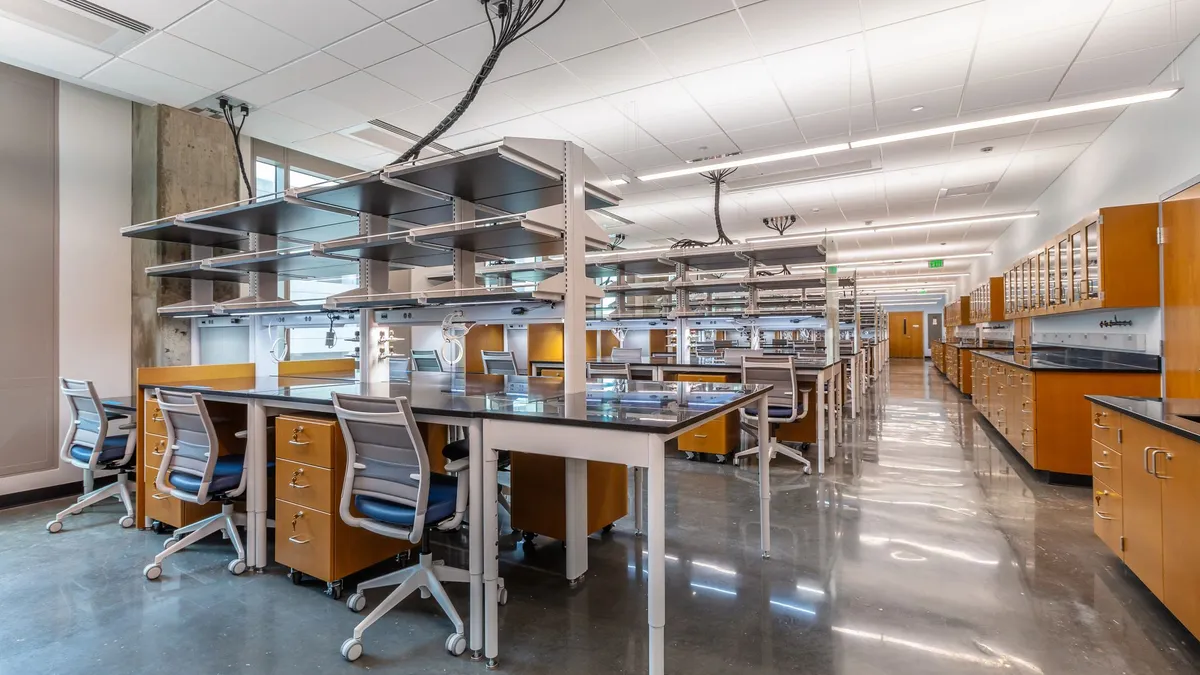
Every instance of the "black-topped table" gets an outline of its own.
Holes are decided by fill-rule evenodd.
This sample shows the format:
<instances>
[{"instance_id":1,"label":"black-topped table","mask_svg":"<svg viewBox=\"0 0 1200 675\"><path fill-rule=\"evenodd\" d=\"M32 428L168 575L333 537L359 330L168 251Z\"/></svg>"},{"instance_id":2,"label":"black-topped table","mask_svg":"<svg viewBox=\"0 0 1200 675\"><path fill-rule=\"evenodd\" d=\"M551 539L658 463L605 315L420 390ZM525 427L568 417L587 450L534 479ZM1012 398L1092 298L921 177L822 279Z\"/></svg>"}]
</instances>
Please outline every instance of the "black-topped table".
<instances>
[{"instance_id":1,"label":"black-topped table","mask_svg":"<svg viewBox=\"0 0 1200 675\"><path fill-rule=\"evenodd\" d=\"M247 472L247 566L261 568L266 566L267 415L296 410L333 413L332 394L340 393L407 398L418 421L467 427L471 467L480 467L469 473L470 545L471 649L483 652L493 666L498 653L498 576L497 451L502 449L574 459L625 464L645 473L647 504L643 507L641 489L635 491L635 517L641 524L643 511L647 512L649 673L664 674L665 598L665 442L718 416L751 405L765 406L769 386L686 382L647 382L627 380L587 380L586 392L565 394L562 379L507 375L484 375L417 372L402 380L375 382L297 377L265 377L160 385L161 389L203 392L207 399L245 403L248 407ZM577 581L586 571L586 462L566 462L568 578ZM759 459L762 555L769 558L769 461ZM761 438L770 437L764 416L758 430ZM572 559L583 567L570 569Z\"/></svg>"}]
</instances>

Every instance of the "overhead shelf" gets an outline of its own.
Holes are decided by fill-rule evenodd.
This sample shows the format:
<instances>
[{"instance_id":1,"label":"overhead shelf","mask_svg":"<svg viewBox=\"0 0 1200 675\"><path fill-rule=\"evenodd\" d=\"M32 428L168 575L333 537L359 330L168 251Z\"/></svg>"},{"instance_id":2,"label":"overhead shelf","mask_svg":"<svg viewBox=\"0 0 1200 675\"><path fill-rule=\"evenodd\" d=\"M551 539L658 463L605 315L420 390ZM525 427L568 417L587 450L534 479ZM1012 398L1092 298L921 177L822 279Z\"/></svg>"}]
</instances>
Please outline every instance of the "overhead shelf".
<instances>
[{"instance_id":1,"label":"overhead shelf","mask_svg":"<svg viewBox=\"0 0 1200 675\"><path fill-rule=\"evenodd\" d=\"M322 243L315 248L321 253L334 254L351 258L384 261L410 267L429 267L449 265L453 263L453 250L445 247L414 243L407 230L373 235L356 236Z\"/></svg>"},{"instance_id":2,"label":"overhead shelf","mask_svg":"<svg viewBox=\"0 0 1200 675\"><path fill-rule=\"evenodd\" d=\"M326 278L358 274L358 264L356 260L315 254L313 244L288 248L242 253L212 258L205 261L205 265L216 270L232 270L246 272L266 272L288 277L311 278Z\"/></svg>"},{"instance_id":3,"label":"overhead shelf","mask_svg":"<svg viewBox=\"0 0 1200 675\"><path fill-rule=\"evenodd\" d=\"M240 283L246 281L248 275L245 271L234 269L216 269L204 266L202 260L189 260L180 262L161 265L146 268L146 274L151 277L170 278L178 278L207 281L224 281Z\"/></svg>"},{"instance_id":4,"label":"overhead shelf","mask_svg":"<svg viewBox=\"0 0 1200 675\"><path fill-rule=\"evenodd\" d=\"M359 232L358 216L313 207L285 198L275 198L229 208L192 214L179 217L176 221L180 226L205 226L241 232L273 236L282 236L309 241L318 241L354 235Z\"/></svg>"},{"instance_id":5,"label":"overhead shelf","mask_svg":"<svg viewBox=\"0 0 1200 675\"><path fill-rule=\"evenodd\" d=\"M156 241L240 250L245 249L248 239L245 233L197 225L181 224L174 220L163 220L150 223L128 226L121 229L121 234L126 237Z\"/></svg>"},{"instance_id":6,"label":"overhead shelf","mask_svg":"<svg viewBox=\"0 0 1200 675\"><path fill-rule=\"evenodd\" d=\"M297 191L296 195L300 200L347 210L392 218L419 225L433 225L453 220L452 202L444 196L434 196L385 182L380 173L376 172L369 175L330 186L321 186Z\"/></svg>"}]
</instances>

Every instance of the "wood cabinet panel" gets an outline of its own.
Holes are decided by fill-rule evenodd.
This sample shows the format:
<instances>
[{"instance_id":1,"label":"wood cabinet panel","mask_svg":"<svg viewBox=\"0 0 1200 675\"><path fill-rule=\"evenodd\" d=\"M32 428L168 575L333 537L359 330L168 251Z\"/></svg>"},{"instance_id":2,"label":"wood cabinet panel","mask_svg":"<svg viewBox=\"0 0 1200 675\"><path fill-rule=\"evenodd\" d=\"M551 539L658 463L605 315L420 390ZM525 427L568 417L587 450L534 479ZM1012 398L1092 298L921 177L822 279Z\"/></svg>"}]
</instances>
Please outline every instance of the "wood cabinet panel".
<instances>
[{"instance_id":1,"label":"wood cabinet panel","mask_svg":"<svg viewBox=\"0 0 1200 675\"><path fill-rule=\"evenodd\" d=\"M1200 199L1185 199L1164 202L1162 214L1164 232L1162 249L1165 389L1167 397L1182 398L1200 398L1200 266L1195 264L1200 251Z\"/></svg>"},{"instance_id":2,"label":"wood cabinet panel","mask_svg":"<svg viewBox=\"0 0 1200 675\"><path fill-rule=\"evenodd\" d=\"M1195 635L1200 635L1200 535L1197 530L1197 519L1200 515L1200 445L1174 435L1166 435L1165 442L1166 451L1158 453L1151 467L1161 477L1163 518L1163 601L1176 617Z\"/></svg>"},{"instance_id":3,"label":"wood cabinet panel","mask_svg":"<svg viewBox=\"0 0 1200 675\"><path fill-rule=\"evenodd\" d=\"M1091 407L1091 420L1092 436L1095 440L1112 449L1118 449L1118 436L1122 419L1122 415L1092 402Z\"/></svg>"},{"instance_id":4,"label":"wood cabinet panel","mask_svg":"<svg viewBox=\"0 0 1200 675\"><path fill-rule=\"evenodd\" d=\"M340 449L341 445L340 431L335 420L281 415L276 419L276 453L278 458L319 467L330 468L334 466L335 447Z\"/></svg>"},{"instance_id":5,"label":"wood cabinet panel","mask_svg":"<svg viewBox=\"0 0 1200 675\"><path fill-rule=\"evenodd\" d=\"M1124 528L1123 519L1124 508L1122 495L1102 481L1098 480L1093 484L1093 524L1095 534L1121 559L1125 559L1123 539Z\"/></svg>"},{"instance_id":6,"label":"wood cabinet panel","mask_svg":"<svg viewBox=\"0 0 1200 675\"><path fill-rule=\"evenodd\" d=\"M1123 460L1120 452L1103 444L1093 437L1092 446L1092 474L1094 479L1099 480L1118 492L1122 491L1122 464Z\"/></svg>"},{"instance_id":7,"label":"wood cabinet panel","mask_svg":"<svg viewBox=\"0 0 1200 675\"><path fill-rule=\"evenodd\" d=\"M1163 506L1161 481L1148 470L1148 457L1151 452L1162 448L1163 432L1148 424L1126 420L1121 447L1122 467L1122 486L1124 499L1123 516L1126 564L1157 597L1163 598Z\"/></svg>"},{"instance_id":8,"label":"wood cabinet panel","mask_svg":"<svg viewBox=\"0 0 1200 675\"><path fill-rule=\"evenodd\" d=\"M277 459L275 470L275 478L276 498L296 504L320 510L335 515L338 507L334 497L340 490L341 485L335 485L332 469L305 465L283 459Z\"/></svg>"}]
</instances>

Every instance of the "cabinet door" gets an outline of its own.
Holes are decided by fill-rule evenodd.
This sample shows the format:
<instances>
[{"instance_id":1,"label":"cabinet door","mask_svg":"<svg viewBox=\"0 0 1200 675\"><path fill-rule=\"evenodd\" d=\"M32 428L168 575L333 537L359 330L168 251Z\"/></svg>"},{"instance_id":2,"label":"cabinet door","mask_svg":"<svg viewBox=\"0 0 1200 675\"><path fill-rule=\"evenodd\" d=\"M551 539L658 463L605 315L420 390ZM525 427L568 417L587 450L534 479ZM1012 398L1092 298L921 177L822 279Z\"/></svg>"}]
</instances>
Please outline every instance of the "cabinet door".
<instances>
[{"instance_id":1,"label":"cabinet door","mask_svg":"<svg viewBox=\"0 0 1200 675\"><path fill-rule=\"evenodd\" d=\"M1069 239L1065 237L1058 242L1058 272L1059 276L1058 291L1058 305L1065 305L1068 301L1068 291L1070 283L1070 250Z\"/></svg>"},{"instance_id":2,"label":"cabinet door","mask_svg":"<svg viewBox=\"0 0 1200 675\"><path fill-rule=\"evenodd\" d=\"M1047 297L1048 292L1047 275L1047 252L1043 250L1038 254L1037 265L1036 298L1037 296L1036 308L1040 310L1046 308L1048 304Z\"/></svg>"},{"instance_id":3,"label":"cabinet door","mask_svg":"<svg viewBox=\"0 0 1200 675\"><path fill-rule=\"evenodd\" d=\"M1122 430L1123 439L1120 450L1122 459L1123 519L1125 538L1125 560L1127 565L1150 590L1161 599L1163 595L1163 534L1162 481L1147 468L1150 454L1162 449L1162 433L1156 427L1126 418Z\"/></svg>"},{"instance_id":4,"label":"cabinet door","mask_svg":"<svg viewBox=\"0 0 1200 675\"><path fill-rule=\"evenodd\" d=\"M1071 249L1071 270L1072 280L1069 303L1073 305L1080 303L1084 299L1086 290L1085 253L1084 231L1078 230L1071 233L1070 243Z\"/></svg>"},{"instance_id":5,"label":"cabinet door","mask_svg":"<svg viewBox=\"0 0 1200 675\"><path fill-rule=\"evenodd\" d=\"M1200 445L1171 435L1166 438L1166 451L1158 452L1151 467L1159 475L1162 488L1163 532L1163 584L1164 602L1176 617L1194 634L1200 634L1200 537L1196 525L1196 518L1200 511Z\"/></svg>"},{"instance_id":6,"label":"cabinet door","mask_svg":"<svg viewBox=\"0 0 1200 675\"><path fill-rule=\"evenodd\" d=\"M1086 266L1086 279L1084 297L1088 299L1100 299L1100 248L1099 222L1091 222L1085 226Z\"/></svg>"},{"instance_id":7,"label":"cabinet door","mask_svg":"<svg viewBox=\"0 0 1200 675\"><path fill-rule=\"evenodd\" d=\"M1058 261L1058 250L1057 246L1051 246L1047 251L1047 307L1053 309L1058 303L1058 288L1059 284Z\"/></svg>"}]
</instances>

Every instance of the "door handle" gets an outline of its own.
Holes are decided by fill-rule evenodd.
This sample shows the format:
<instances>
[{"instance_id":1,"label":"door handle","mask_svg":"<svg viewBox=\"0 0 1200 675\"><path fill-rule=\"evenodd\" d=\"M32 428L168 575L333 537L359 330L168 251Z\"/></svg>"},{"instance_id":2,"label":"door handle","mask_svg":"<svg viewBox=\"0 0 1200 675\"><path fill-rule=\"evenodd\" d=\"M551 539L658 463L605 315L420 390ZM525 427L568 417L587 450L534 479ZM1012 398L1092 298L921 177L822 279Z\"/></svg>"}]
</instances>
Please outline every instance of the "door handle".
<instances>
[{"instance_id":1,"label":"door handle","mask_svg":"<svg viewBox=\"0 0 1200 675\"><path fill-rule=\"evenodd\" d=\"M1161 448L1150 446L1146 446L1143 451L1143 467L1146 472L1155 475L1151 465L1151 459L1153 455L1160 451L1166 451ZM1154 453L1150 452L1154 450Z\"/></svg>"},{"instance_id":2,"label":"door handle","mask_svg":"<svg viewBox=\"0 0 1200 675\"><path fill-rule=\"evenodd\" d=\"M1174 456L1167 450L1159 449L1150 454L1151 462L1151 472L1156 478L1165 479L1169 479L1170 476L1159 474L1157 468L1157 459L1160 453L1161 454L1165 455L1169 462Z\"/></svg>"}]
</instances>

